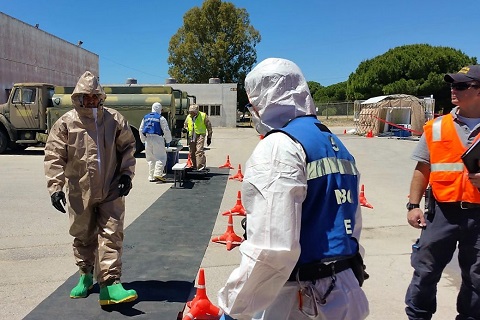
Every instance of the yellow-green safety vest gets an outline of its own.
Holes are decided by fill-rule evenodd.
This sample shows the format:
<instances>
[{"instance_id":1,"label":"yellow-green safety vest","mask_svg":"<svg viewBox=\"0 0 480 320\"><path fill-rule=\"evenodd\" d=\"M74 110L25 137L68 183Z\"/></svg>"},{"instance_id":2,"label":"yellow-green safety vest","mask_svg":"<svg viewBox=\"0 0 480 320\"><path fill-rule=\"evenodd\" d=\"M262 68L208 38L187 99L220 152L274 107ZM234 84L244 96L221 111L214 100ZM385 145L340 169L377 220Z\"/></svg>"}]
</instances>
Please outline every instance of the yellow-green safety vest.
<instances>
[{"instance_id":1,"label":"yellow-green safety vest","mask_svg":"<svg viewBox=\"0 0 480 320\"><path fill-rule=\"evenodd\" d=\"M189 135L192 135L193 127L195 127L195 133L198 135L206 134L207 129L205 124L205 120L206 114L203 112L199 112L195 120L195 123L193 123L193 120L189 114L186 119L188 128L188 131Z\"/></svg>"}]
</instances>

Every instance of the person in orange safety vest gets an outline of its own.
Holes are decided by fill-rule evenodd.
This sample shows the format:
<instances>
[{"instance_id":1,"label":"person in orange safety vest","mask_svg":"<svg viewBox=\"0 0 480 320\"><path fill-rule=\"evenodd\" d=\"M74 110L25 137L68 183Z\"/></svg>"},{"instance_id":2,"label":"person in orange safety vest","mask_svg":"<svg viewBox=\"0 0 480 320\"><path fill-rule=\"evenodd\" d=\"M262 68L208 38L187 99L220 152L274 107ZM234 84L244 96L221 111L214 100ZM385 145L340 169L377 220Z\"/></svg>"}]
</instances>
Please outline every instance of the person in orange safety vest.
<instances>
[{"instance_id":1,"label":"person in orange safety vest","mask_svg":"<svg viewBox=\"0 0 480 320\"><path fill-rule=\"evenodd\" d=\"M407 205L407 221L412 227L422 229L421 235L412 246L411 264L414 269L413 276L405 296L406 312L409 319L431 319L436 310L436 299L437 285L446 266L451 260L457 247L459 265L461 269L462 281L457 300L457 319L480 319L480 173L468 172L461 158L462 154L480 137L480 65L470 65L453 74L445 74L444 79L451 86L451 101L456 106L450 113L429 121L424 125L424 132L411 158L417 161L411 182L409 201ZM425 193L425 213L420 206L420 203Z\"/></svg>"}]
</instances>

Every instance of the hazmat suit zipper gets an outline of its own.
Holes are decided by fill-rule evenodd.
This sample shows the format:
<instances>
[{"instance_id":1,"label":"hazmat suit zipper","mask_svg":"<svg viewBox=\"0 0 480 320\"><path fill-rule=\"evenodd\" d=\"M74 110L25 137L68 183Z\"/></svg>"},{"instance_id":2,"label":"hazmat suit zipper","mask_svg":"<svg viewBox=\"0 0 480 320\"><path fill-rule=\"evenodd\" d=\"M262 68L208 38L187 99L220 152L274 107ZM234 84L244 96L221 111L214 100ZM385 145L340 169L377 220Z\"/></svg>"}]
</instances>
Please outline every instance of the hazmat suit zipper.
<instances>
[{"instance_id":1,"label":"hazmat suit zipper","mask_svg":"<svg viewBox=\"0 0 480 320\"><path fill-rule=\"evenodd\" d=\"M98 126L98 116L97 112L98 112L97 108L92 108L93 115L95 122L96 140L97 146L97 150L99 145ZM98 152L98 163L99 173L102 174L101 165L101 152Z\"/></svg>"}]
</instances>

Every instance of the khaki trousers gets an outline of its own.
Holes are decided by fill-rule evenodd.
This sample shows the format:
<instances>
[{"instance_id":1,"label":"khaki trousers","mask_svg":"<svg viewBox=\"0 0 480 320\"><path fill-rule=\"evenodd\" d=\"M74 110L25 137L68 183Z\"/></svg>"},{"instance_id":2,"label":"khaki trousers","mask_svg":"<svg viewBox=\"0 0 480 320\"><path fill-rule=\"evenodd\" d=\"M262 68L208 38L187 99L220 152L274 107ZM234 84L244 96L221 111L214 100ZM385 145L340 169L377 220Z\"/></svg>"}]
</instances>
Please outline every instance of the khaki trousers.
<instances>
[{"instance_id":1,"label":"khaki trousers","mask_svg":"<svg viewBox=\"0 0 480 320\"><path fill-rule=\"evenodd\" d=\"M189 142L189 152L190 156L193 166L193 168L199 169L207 167L206 166L206 158L204 150L205 139L206 135L196 135L196 139Z\"/></svg>"}]
</instances>

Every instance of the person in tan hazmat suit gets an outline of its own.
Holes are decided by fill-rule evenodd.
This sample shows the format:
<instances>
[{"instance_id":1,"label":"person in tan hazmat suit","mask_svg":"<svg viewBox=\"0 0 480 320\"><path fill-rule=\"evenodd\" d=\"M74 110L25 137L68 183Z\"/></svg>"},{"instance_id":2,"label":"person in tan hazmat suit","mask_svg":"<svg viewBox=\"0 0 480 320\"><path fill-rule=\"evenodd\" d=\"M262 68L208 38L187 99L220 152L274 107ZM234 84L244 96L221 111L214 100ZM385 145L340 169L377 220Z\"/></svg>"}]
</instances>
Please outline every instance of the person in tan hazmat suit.
<instances>
[{"instance_id":1,"label":"person in tan hazmat suit","mask_svg":"<svg viewBox=\"0 0 480 320\"><path fill-rule=\"evenodd\" d=\"M122 252L124 233L125 196L130 192L135 165L135 138L126 120L118 111L103 107L106 95L97 78L87 70L80 78L71 96L74 108L59 118L53 126L46 142L44 166L48 190L51 196L52 205L58 210L65 213L64 206L66 202L65 194L62 190L65 184L68 197L68 211L70 219L70 234L74 237L73 248L76 263L79 268L80 280L70 293L70 298L83 298L88 296L88 292L93 286L93 270L100 287L99 305L106 305L134 301L137 297L136 290L125 290L120 282L122 271Z\"/></svg>"}]
</instances>

